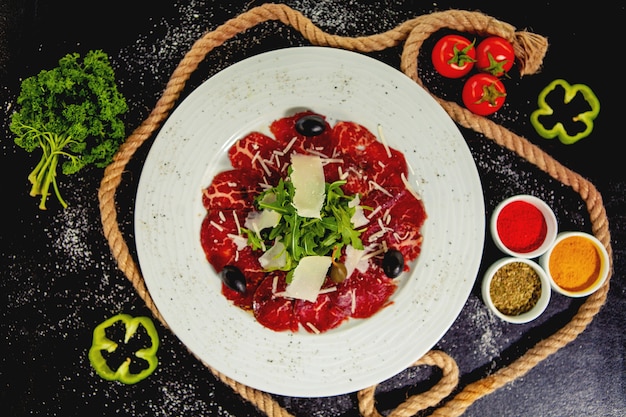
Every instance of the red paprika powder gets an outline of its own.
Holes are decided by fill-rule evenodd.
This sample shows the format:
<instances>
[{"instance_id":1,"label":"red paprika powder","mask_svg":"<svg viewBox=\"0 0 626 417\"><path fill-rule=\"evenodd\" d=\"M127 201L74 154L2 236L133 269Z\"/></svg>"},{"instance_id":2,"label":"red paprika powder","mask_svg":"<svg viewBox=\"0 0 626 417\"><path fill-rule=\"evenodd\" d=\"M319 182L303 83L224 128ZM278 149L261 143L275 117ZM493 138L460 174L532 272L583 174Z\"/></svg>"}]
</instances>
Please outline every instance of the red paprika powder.
<instances>
[{"instance_id":1,"label":"red paprika powder","mask_svg":"<svg viewBox=\"0 0 626 417\"><path fill-rule=\"evenodd\" d=\"M514 201L504 206L497 219L497 232L500 239L504 245L513 251L521 253L529 253L539 248L545 239L547 234L547 223L541 211L532 204L524 201Z\"/></svg>"}]
</instances>

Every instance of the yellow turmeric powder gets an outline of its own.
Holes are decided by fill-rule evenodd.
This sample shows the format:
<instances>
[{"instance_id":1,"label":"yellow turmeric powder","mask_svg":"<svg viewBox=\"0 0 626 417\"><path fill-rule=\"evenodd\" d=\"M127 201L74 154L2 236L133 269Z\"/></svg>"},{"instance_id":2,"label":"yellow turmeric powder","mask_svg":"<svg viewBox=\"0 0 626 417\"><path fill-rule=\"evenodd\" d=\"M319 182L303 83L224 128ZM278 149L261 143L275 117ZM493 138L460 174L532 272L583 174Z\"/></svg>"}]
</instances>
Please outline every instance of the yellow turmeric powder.
<instances>
[{"instance_id":1,"label":"yellow turmeric powder","mask_svg":"<svg viewBox=\"0 0 626 417\"><path fill-rule=\"evenodd\" d=\"M562 240L553 248L549 263L550 272L557 285L565 290L574 292L584 290L594 283L599 278L599 274L601 267L601 259L596 246L592 241L581 236L572 236Z\"/></svg>"}]
</instances>

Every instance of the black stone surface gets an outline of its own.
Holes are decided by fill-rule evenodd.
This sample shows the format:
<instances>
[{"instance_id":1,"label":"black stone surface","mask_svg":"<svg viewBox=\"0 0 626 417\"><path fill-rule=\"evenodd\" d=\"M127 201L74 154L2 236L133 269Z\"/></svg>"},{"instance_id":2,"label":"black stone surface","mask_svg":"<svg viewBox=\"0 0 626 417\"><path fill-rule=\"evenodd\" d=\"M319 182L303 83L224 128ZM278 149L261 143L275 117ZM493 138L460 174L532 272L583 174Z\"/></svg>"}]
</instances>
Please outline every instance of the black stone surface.
<instances>
[{"instance_id":1,"label":"black stone surface","mask_svg":"<svg viewBox=\"0 0 626 417\"><path fill-rule=\"evenodd\" d=\"M157 323L161 338L158 371L139 384L128 386L103 380L94 373L87 358L93 327L118 311L136 315L151 314L116 265L101 230L97 193L103 170L90 167L77 176L61 179L70 207L62 211L52 199L48 211L39 211L36 199L28 196L27 176L37 159L16 146L7 126L22 79L54 66L63 54L101 48L110 55L121 89L131 107L126 119L129 132L143 120L154 105L176 65L199 36L263 1L220 2L207 0L175 1L111 1L87 3L74 0L0 0L0 164L3 198L0 243L0 408L5 416L254 416L263 414L214 377L170 332ZM623 5L603 0L583 7L565 2L492 2L391 0L370 2L297 0L284 2L313 20L323 30L352 37L385 31L416 15L452 8L478 10L518 27L547 36L551 44L540 74L508 80L508 103L493 119L544 149L567 167L589 179L602 194L611 232L615 268L606 304L582 334L521 377L469 406L466 416L626 416L625 305L626 174L622 160L624 83L621 64ZM461 372L461 387L499 369L568 322L582 302L554 294L546 314L528 325L510 325L490 315L480 300L478 281L459 317L435 347L455 357ZM487 217L498 202L511 194L527 192L543 197L554 206L561 229L590 231L590 221L580 196L515 155L474 132L462 129L475 159L483 183ZM571 146L540 138L527 121L540 89L556 77L591 86L603 105L591 136ZM186 94L214 73L247 56L282 47L309 44L298 32L277 22L266 22L238 36L212 52L187 84ZM356 393L329 398L275 398L295 416L359 416ZM378 386L378 408L384 415L407 396L420 391L436 378L429 369L409 369ZM134 192L149 143L137 152L119 191L120 226L132 242ZM426 65L421 74L430 90L454 99L458 84L440 81ZM399 47L370 55L399 68ZM501 255L487 237L481 270Z\"/></svg>"}]
</instances>

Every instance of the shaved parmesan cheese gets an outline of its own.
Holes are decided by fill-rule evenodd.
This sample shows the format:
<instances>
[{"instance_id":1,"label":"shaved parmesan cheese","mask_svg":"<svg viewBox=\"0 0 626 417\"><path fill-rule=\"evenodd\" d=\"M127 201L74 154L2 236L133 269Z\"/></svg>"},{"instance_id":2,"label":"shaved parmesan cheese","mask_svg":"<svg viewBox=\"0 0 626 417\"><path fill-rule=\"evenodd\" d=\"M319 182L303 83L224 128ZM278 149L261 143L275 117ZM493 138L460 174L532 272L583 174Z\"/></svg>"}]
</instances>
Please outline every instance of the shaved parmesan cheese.
<instances>
[{"instance_id":1,"label":"shaved parmesan cheese","mask_svg":"<svg viewBox=\"0 0 626 417\"><path fill-rule=\"evenodd\" d=\"M357 229L368 224L369 220L365 215L362 206L360 206L360 199L358 195L356 195L353 200L351 200L348 204L349 207L355 207L355 212L351 218L351 222L356 230Z\"/></svg>"},{"instance_id":2,"label":"shaved parmesan cheese","mask_svg":"<svg viewBox=\"0 0 626 417\"><path fill-rule=\"evenodd\" d=\"M260 212L250 212L245 220L244 227L254 231L260 231L266 228L272 228L277 226L281 218L281 214L276 212L272 210L265 209Z\"/></svg>"},{"instance_id":3,"label":"shaved parmesan cheese","mask_svg":"<svg viewBox=\"0 0 626 417\"><path fill-rule=\"evenodd\" d=\"M367 271L369 265L368 258L364 258L365 250L356 249L351 245L347 245L345 251L345 257L344 264L346 268L346 279L350 278L351 274L356 270L363 272Z\"/></svg>"},{"instance_id":4,"label":"shaved parmesan cheese","mask_svg":"<svg viewBox=\"0 0 626 417\"><path fill-rule=\"evenodd\" d=\"M294 269L292 281L287 286L284 294L288 297L315 302L326 277L331 263L331 257L327 256L308 256L300 259L298 266Z\"/></svg>"},{"instance_id":5,"label":"shaved parmesan cheese","mask_svg":"<svg viewBox=\"0 0 626 417\"><path fill-rule=\"evenodd\" d=\"M277 199L276 195L272 192L267 192L263 197L261 201L261 203L270 204L275 203Z\"/></svg>"},{"instance_id":6,"label":"shaved parmesan cheese","mask_svg":"<svg viewBox=\"0 0 626 417\"><path fill-rule=\"evenodd\" d=\"M293 206L295 207L298 215L302 217L313 218L321 218L321 212L325 199L325 180L322 161L319 156L313 155L304 155L294 153L291 157L292 169L291 180L294 186Z\"/></svg>"},{"instance_id":7,"label":"shaved parmesan cheese","mask_svg":"<svg viewBox=\"0 0 626 417\"><path fill-rule=\"evenodd\" d=\"M274 270L283 268L286 264L286 259L287 254L285 246L279 239L276 239L274 245L268 250L258 259L260 264L264 270Z\"/></svg>"},{"instance_id":8,"label":"shaved parmesan cheese","mask_svg":"<svg viewBox=\"0 0 626 417\"><path fill-rule=\"evenodd\" d=\"M248 242L246 237L239 235L231 234L226 235L230 238L237 247L237 250L240 251L242 250L247 246Z\"/></svg>"}]
</instances>

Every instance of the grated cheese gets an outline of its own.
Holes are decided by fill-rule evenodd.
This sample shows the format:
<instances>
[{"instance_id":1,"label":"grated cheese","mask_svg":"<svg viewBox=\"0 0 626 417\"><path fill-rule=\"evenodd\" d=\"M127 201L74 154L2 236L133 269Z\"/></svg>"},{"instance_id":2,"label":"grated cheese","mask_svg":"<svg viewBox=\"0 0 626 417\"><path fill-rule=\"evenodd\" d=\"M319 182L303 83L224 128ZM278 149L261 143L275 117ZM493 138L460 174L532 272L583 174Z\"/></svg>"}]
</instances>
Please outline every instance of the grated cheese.
<instances>
[{"instance_id":1,"label":"grated cheese","mask_svg":"<svg viewBox=\"0 0 626 417\"><path fill-rule=\"evenodd\" d=\"M319 334L321 333L312 323L308 322L306 324L315 334Z\"/></svg>"},{"instance_id":2,"label":"grated cheese","mask_svg":"<svg viewBox=\"0 0 626 417\"><path fill-rule=\"evenodd\" d=\"M356 296L355 291L353 288L350 293L351 295L351 313L354 314L356 310Z\"/></svg>"},{"instance_id":3,"label":"grated cheese","mask_svg":"<svg viewBox=\"0 0 626 417\"><path fill-rule=\"evenodd\" d=\"M375 251L369 252L368 252L362 256L362 259L366 259L366 260L384 253L386 250L385 248L381 248Z\"/></svg>"},{"instance_id":4,"label":"grated cheese","mask_svg":"<svg viewBox=\"0 0 626 417\"><path fill-rule=\"evenodd\" d=\"M233 210L232 213L236 224L237 230L237 234L241 235L241 228L239 220L237 214L235 210Z\"/></svg>"},{"instance_id":5,"label":"grated cheese","mask_svg":"<svg viewBox=\"0 0 626 417\"><path fill-rule=\"evenodd\" d=\"M333 287L324 288L326 289L321 289L319 292L320 295L325 294L331 293L337 291L337 287L335 286L331 286Z\"/></svg>"},{"instance_id":6,"label":"grated cheese","mask_svg":"<svg viewBox=\"0 0 626 417\"><path fill-rule=\"evenodd\" d=\"M384 225L382 218L378 218L378 224L382 231L391 231L393 230L389 228Z\"/></svg>"},{"instance_id":7,"label":"grated cheese","mask_svg":"<svg viewBox=\"0 0 626 417\"><path fill-rule=\"evenodd\" d=\"M407 239L410 235L410 232L408 231L407 230L403 236L398 235L400 234L396 232L393 233L394 238L399 241L403 241Z\"/></svg>"},{"instance_id":8,"label":"grated cheese","mask_svg":"<svg viewBox=\"0 0 626 417\"><path fill-rule=\"evenodd\" d=\"M218 224L212 220L211 219L210 224L214 227L219 231L220 231L220 232L224 230L223 227Z\"/></svg>"},{"instance_id":9,"label":"grated cheese","mask_svg":"<svg viewBox=\"0 0 626 417\"><path fill-rule=\"evenodd\" d=\"M315 149L311 148L307 149L307 151L310 154L318 156L323 159L327 160L330 159L327 155Z\"/></svg>"},{"instance_id":10,"label":"grated cheese","mask_svg":"<svg viewBox=\"0 0 626 417\"><path fill-rule=\"evenodd\" d=\"M369 219L370 219L376 215L381 209L381 208L382 207L378 206L366 217Z\"/></svg>"},{"instance_id":11,"label":"grated cheese","mask_svg":"<svg viewBox=\"0 0 626 417\"><path fill-rule=\"evenodd\" d=\"M368 182L373 188L378 190L382 192L386 195L390 197L393 197L393 195L383 187L379 185L379 184L372 180L369 180Z\"/></svg>"},{"instance_id":12,"label":"grated cheese","mask_svg":"<svg viewBox=\"0 0 626 417\"><path fill-rule=\"evenodd\" d=\"M326 159L322 159L322 161L323 165L327 165L333 163L343 164L344 162L344 160L339 158L324 158Z\"/></svg>"},{"instance_id":13,"label":"grated cheese","mask_svg":"<svg viewBox=\"0 0 626 417\"><path fill-rule=\"evenodd\" d=\"M401 175L401 178L404 184L406 189L418 200L421 200L421 198L410 185L403 172Z\"/></svg>"},{"instance_id":14,"label":"grated cheese","mask_svg":"<svg viewBox=\"0 0 626 417\"><path fill-rule=\"evenodd\" d=\"M384 214L383 217L385 224L389 224L391 220L390 208L388 208Z\"/></svg>"},{"instance_id":15,"label":"grated cheese","mask_svg":"<svg viewBox=\"0 0 626 417\"><path fill-rule=\"evenodd\" d=\"M274 165L278 168L280 168L281 164L278 153L277 155L275 152L273 155L273 159L275 160Z\"/></svg>"},{"instance_id":16,"label":"grated cheese","mask_svg":"<svg viewBox=\"0 0 626 417\"><path fill-rule=\"evenodd\" d=\"M380 124L377 126L378 130L379 136L384 147L386 151L388 158L391 158L392 155L389 147L386 140L385 135L384 135L382 126Z\"/></svg>"},{"instance_id":17,"label":"grated cheese","mask_svg":"<svg viewBox=\"0 0 626 417\"><path fill-rule=\"evenodd\" d=\"M368 239L368 242L373 242L384 236L386 232L385 230L381 230L377 232L372 234Z\"/></svg>"},{"instance_id":18,"label":"grated cheese","mask_svg":"<svg viewBox=\"0 0 626 417\"><path fill-rule=\"evenodd\" d=\"M282 149L283 154L287 154L288 152L292 147L297 139L298 138L294 136L283 150Z\"/></svg>"},{"instance_id":19,"label":"grated cheese","mask_svg":"<svg viewBox=\"0 0 626 417\"><path fill-rule=\"evenodd\" d=\"M341 165L339 166L338 167L338 176L340 180L345 180L348 178L349 174L348 172L343 172Z\"/></svg>"},{"instance_id":20,"label":"grated cheese","mask_svg":"<svg viewBox=\"0 0 626 417\"><path fill-rule=\"evenodd\" d=\"M268 168L263 161L263 160L260 156L259 152L257 151L254 155L251 162L254 165L255 162L258 162L261 167L265 172L267 176L271 175L271 173Z\"/></svg>"}]
</instances>

